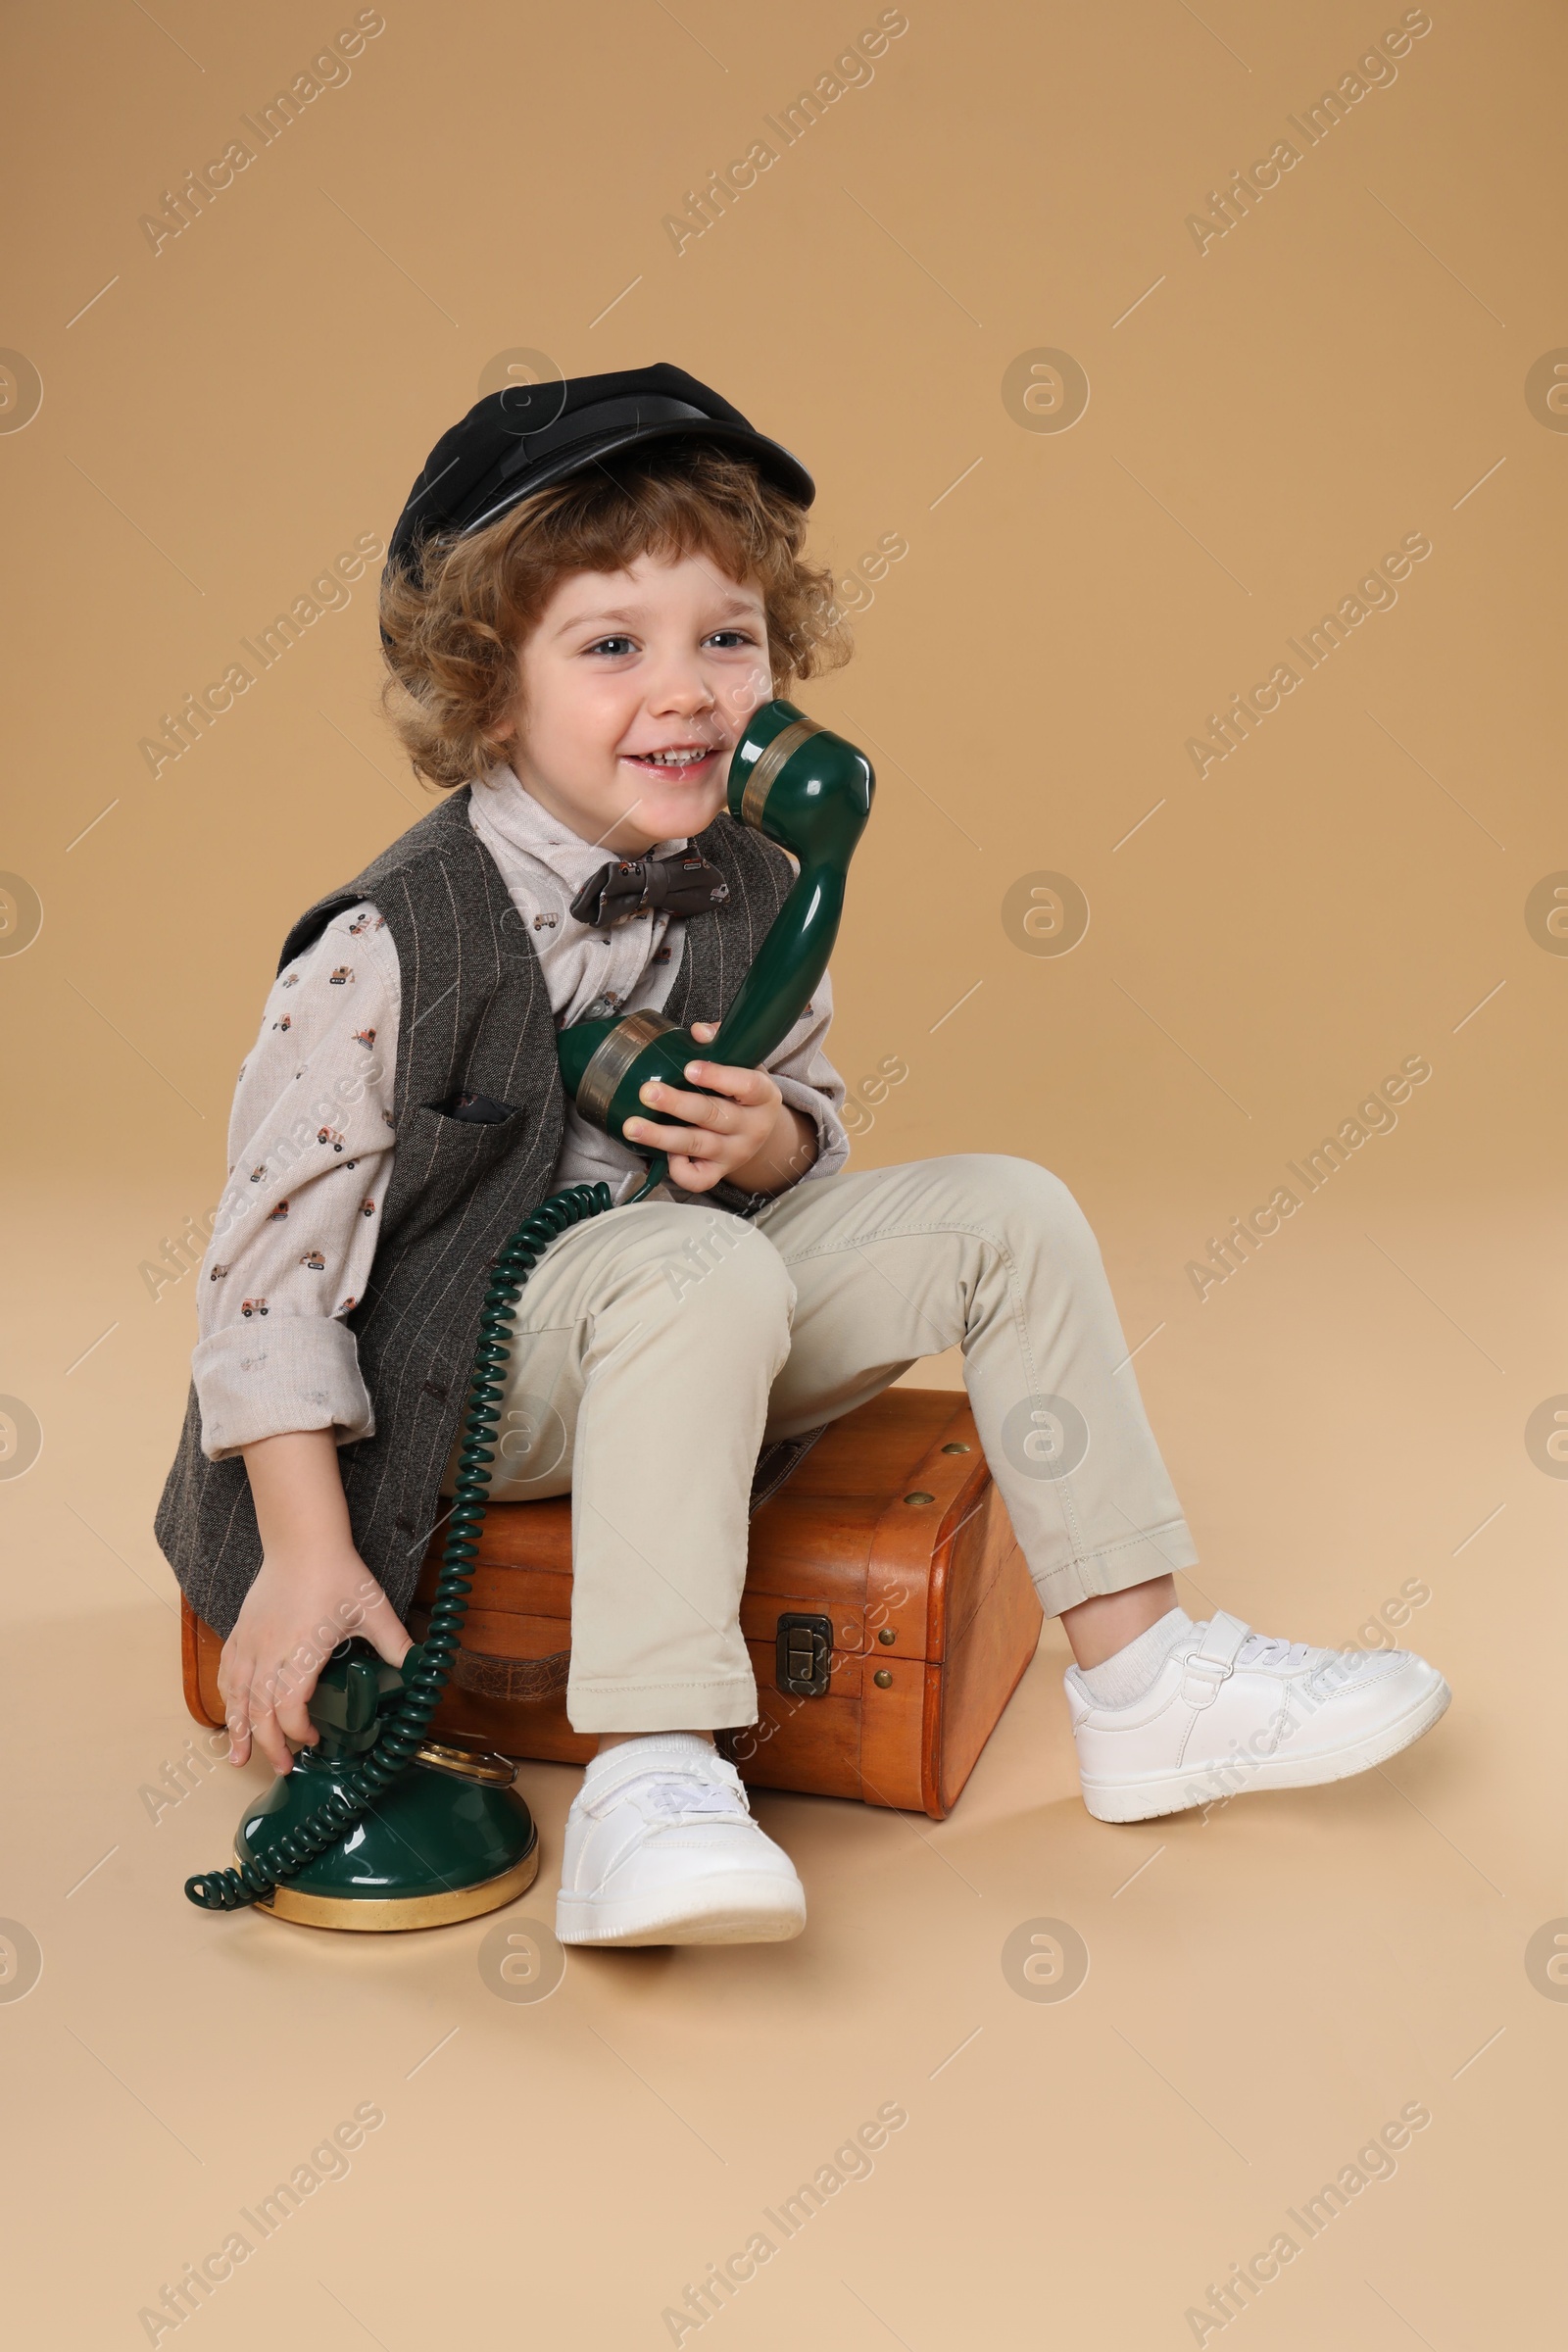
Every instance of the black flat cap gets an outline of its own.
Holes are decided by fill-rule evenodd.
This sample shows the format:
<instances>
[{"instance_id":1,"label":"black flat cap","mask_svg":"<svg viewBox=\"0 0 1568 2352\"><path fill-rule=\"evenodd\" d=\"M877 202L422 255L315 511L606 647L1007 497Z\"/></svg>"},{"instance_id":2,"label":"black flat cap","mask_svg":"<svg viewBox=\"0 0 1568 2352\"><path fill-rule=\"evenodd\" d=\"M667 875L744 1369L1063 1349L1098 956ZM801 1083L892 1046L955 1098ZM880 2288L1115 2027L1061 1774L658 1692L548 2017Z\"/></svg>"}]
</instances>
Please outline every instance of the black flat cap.
<instances>
[{"instance_id":1,"label":"black flat cap","mask_svg":"<svg viewBox=\"0 0 1568 2352\"><path fill-rule=\"evenodd\" d=\"M665 363L650 367L530 385L514 385L480 399L435 445L405 505L389 544L387 563L404 563L426 536L439 532L469 533L492 521L518 501L597 459L638 444L678 436L698 436L726 444L803 507L810 507L816 490L812 478L785 447L758 432L738 410L686 372Z\"/></svg>"}]
</instances>

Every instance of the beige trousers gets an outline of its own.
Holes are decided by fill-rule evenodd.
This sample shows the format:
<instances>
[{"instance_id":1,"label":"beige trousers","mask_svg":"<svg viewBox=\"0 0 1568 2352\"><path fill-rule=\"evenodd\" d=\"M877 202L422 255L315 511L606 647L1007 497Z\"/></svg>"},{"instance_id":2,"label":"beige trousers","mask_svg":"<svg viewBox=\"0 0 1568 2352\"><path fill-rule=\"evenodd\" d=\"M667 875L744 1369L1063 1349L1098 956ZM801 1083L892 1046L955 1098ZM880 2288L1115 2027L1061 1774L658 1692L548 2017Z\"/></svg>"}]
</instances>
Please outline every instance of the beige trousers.
<instances>
[{"instance_id":1,"label":"beige trousers","mask_svg":"<svg viewBox=\"0 0 1568 2352\"><path fill-rule=\"evenodd\" d=\"M651 1201L621 1206L567 1230L548 1247L519 1300L492 1494L499 1500L572 1494L573 1594L567 1714L576 1731L636 1733L747 1726L758 1719L756 1685L737 1618L747 1555L749 1488L760 1446L841 1415L884 1390L920 1358L958 1344L979 1436L1048 1614L1196 1563L1197 1554L1148 1423L1095 1237L1064 1184L1031 1160L977 1152L801 1181L747 1221L715 1208Z\"/></svg>"}]
</instances>

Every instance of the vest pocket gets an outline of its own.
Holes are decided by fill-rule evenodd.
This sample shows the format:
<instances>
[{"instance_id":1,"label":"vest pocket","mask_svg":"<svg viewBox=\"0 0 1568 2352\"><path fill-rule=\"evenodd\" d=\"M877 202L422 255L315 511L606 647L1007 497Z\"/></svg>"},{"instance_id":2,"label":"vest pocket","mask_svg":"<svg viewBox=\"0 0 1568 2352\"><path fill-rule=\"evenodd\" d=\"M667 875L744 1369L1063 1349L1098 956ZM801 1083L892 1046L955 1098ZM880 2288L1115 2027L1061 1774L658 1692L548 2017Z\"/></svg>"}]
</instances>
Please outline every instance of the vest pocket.
<instances>
[{"instance_id":1,"label":"vest pocket","mask_svg":"<svg viewBox=\"0 0 1568 2352\"><path fill-rule=\"evenodd\" d=\"M510 1155L522 1148L530 1123L526 1108L512 1110L499 1120L460 1117L433 1105L416 1105L397 1138L393 1183L397 1185L399 1168L416 1177L417 1204L414 1220L416 1231L427 1231Z\"/></svg>"},{"instance_id":2,"label":"vest pocket","mask_svg":"<svg viewBox=\"0 0 1568 2352\"><path fill-rule=\"evenodd\" d=\"M480 1092L460 1091L439 1103L420 1106L440 1116L467 1124L500 1125L516 1116L516 1108Z\"/></svg>"}]
</instances>

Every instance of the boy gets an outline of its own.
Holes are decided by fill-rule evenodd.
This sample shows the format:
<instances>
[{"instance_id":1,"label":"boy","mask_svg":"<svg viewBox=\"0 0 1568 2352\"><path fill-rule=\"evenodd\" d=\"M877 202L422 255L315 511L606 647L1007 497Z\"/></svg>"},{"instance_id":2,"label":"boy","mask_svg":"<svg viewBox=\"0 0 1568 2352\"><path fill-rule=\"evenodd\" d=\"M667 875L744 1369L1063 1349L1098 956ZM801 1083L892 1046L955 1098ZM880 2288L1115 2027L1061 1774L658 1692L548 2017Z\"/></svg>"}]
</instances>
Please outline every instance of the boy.
<instances>
[{"instance_id":1,"label":"boy","mask_svg":"<svg viewBox=\"0 0 1568 2352\"><path fill-rule=\"evenodd\" d=\"M488 1263L522 1216L566 1182L605 1177L617 1205L556 1239L522 1292L492 1494L572 1494L574 1585L568 1719L601 1740L567 1818L557 1933L583 1944L759 1940L797 1935L806 1911L794 1866L759 1827L712 1732L756 1721L756 1688L738 1624L751 1475L760 1446L854 1408L924 1356L959 1343L981 1439L1047 1611L1061 1616L1076 1659L1065 1678L1086 1803L1102 1820L1147 1819L1254 1787L1304 1786L1369 1767L1422 1734L1448 1703L1442 1676L1408 1652L1344 1656L1259 1636L1223 1611L1196 1626L1178 1605L1172 1574L1198 1558L1147 1422L1094 1237L1061 1182L1023 1158L967 1153L865 1172L848 1170L842 1082L825 1057L829 982L760 1071L691 1061L692 1087L651 1086L637 1145L669 1152L669 1182L633 1202L645 1164L565 1105L553 1048L558 1023L653 1006L710 1041L794 877L784 853L723 814L727 759L758 704L848 657L828 575L801 556L813 484L795 459L694 378L664 365L483 399L434 449L393 535L381 598L390 710L416 771L452 796L295 926L234 1102L230 1176L205 1270L191 1401L158 1534L195 1606L226 1637L220 1677L237 1764L257 1745L281 1773L311 1732L305 1704L336 1630L357 1626L393 1661L461 1416Z\"/></svg>"}]
</instances>

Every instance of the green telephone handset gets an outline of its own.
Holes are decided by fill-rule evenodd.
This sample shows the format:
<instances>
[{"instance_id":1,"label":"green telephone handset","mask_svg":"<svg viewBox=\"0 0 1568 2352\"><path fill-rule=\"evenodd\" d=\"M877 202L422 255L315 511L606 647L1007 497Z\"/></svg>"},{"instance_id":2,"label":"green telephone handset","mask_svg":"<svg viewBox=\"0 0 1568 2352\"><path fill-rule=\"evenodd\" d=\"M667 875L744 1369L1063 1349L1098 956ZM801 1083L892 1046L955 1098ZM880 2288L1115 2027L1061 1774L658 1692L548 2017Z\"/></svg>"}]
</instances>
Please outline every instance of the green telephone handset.
<instances>
[{"instance_id":1,"label":"green telephone handset","mask_svg":"<svg viewBox=\"0 0 1568 2352\"><path fill-rule=\"evenodd\" d=\"M782 1041L807 1005L826 969L840 922L849 860L868 818L874 790L874 771L860 751L782 700L773 700L755 712L730 761L728 814L784 847L799 862L800 872L715 1037L705 1047L660 1012L638 1012L615 1019L578 1022L559 1033L558 1044L563 1080L581 1116L618 1137L628 1117L677 1124L641 1103L639 1089L653 1077L689 1087L682 1073L689 1058L704 1057L734 1066L757 1066ZM662 1179L666 1164L662 1154L653 1165L645 1191Z\"/></svg>"},{"instance_id":2,"label":"green telephone handset","mask_svg":"<svg viewBox=\"0 0 1568 2352\"><path fill-rule=\"evenodd\" d=\"M537 1832L506 1759L425 1739L459 1646L485 1506L516 1299L541 1251L564 1229L613 1205L606 1183L570 1186L536 1208L499 1252L487 1291L467 1398L460 1464L427 1637L392 1668L358 1635L338 1645L319 1673L308 1711L319 1737L244 1815L236 1836L236 1866L187 1879L184 1892L199 1907L221 1912L249 1906L304 1924L368 1931L420 1928L477 1916L510 1901L532 1882L538 1863ZM569 1025L557 1036L563 1084L583 1116L617 1137L630 1116L674 1123L639 1102L639 1089L653 1076L681 1084L690 1057L756 1067L787 1036L820 983L837 937L849 862L870 813L875 775L863 753L778 698L754 712L729 763L728 813L791 852L800 870L729 1010L707 1047L659 1012ZM668 1162L656 1155L637 1200L662 1180Z\"/></svg>"}]
</instances>

